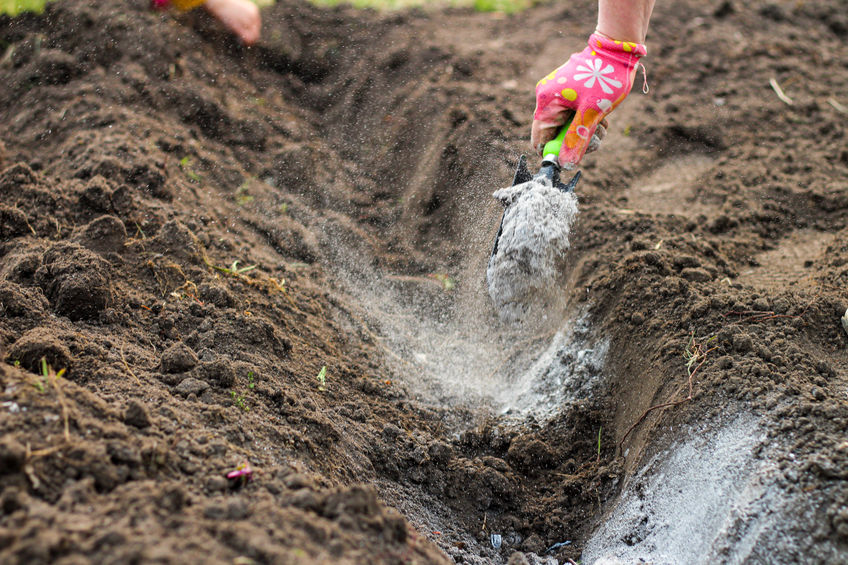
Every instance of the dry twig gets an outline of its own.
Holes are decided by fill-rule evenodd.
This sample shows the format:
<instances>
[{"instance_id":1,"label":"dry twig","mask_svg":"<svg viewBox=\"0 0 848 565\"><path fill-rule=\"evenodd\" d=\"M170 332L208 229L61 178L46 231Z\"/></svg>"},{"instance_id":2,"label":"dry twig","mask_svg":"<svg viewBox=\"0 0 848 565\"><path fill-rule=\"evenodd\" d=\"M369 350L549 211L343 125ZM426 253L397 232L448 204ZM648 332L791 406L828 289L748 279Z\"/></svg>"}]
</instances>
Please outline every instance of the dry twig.
<instances>
[{"instance_id":1,"label":"dry twig","mask_svg":"<svg viewBox=\"0 0 848 565\"><path fill-rule=\"evenodd\" d=\"M123 344L120 349L120 356L123 363L127 371L136 381L138 385L142 384L140 380L135 373L134 373L126 360L123 350Z\"/></svg>"},{"instance_id":2,"label":"dry twig","mask_svg":"<svg viewBox=\"0 0 848 565\"><path fill-rule=\"evenodd\" d=\"M827 101L831 106L839 112L843 114L848 114L848 107L847 107L839 102L833 97L828 97Z\"/></svg>"},{"instance_id":3,"label":"dry twig","mask_svg":"<svg viewBox=\"0 0 848 565\"><path fill-rule=\"evenodd\" d=\"M775 78L771 77L769 80L769 84L776 94L781 101L788 105L794 105L794 101L790 97L785 94Z\"/></svg>"},{"instance_id":4,"label":"dry twig","mask_svg":"<svg viewBox=\"0 0 848 565\"><path fill-rule=\"evenodd\" d=\"M694 377L698 372L707 360L708 354L718 347L714 346L708 349L703 349L707 344L715 338L713 337L701 343L695 341L694 331L691 335L684 354L688 376L688 393L686 397L678 400L654 405L645 410L642 414L625 433L618 444L620 450L624 442L633 430L643 422L649 414L656 410L676 406L691 401L693 397Z\"/></svg>"}]
</instances>

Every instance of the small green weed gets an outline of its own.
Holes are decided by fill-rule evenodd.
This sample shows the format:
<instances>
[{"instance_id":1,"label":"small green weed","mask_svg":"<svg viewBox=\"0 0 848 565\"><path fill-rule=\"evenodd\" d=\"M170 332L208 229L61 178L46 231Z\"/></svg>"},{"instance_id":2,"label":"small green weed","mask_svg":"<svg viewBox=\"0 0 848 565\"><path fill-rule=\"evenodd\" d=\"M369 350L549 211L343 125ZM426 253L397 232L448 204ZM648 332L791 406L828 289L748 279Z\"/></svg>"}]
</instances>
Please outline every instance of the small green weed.
<instances>
[{"instance_id":1,"label":"small green weed","mask_svg":"<svg viewBox=\"0 0 848 565\"><path fill-rule=\"evenodd\" d=\"M191 159L189 156L185 156L179 161L179 165L189 179L195 182L200 182L201 178L193 169L191 166Z\"/></svg>"},{"instance_id":2,"label":"small green weed","mask_svg":"<svg viewBox=\"0 0 848 565\"><path fill-rule=\"evenodd\" d=\"M447 274L443 273L433 273L429 275L429 277L439 282L442 286L445 291L450 291L454 289L456 285L456 281L452 277Z\"/></svg>"},{"instance_id":3,"label":"small green weed","mask_svg":"<svg viewBox=\"0 0 848 565\"><path fill-rule=\"evenodd\" d=\"M256 264L246 267L238 267L240 260L236 260L228 267L220 267L210 263L208 263L209 266L218 271L235 276L244 275L244 273L251 271L257 268Z\"/></svg>"},{"instance_id":4,"label":"small green weed","mask_svg":"<svg viewBox=\"0 0 848 565\"><path fill-rule=\"evenodd\" d=\"M601 449L602 427L602 425L599 429L597 441L597 460L600 461Z\"/></svg>"},{"instance_id":5,"label":"small green weed","mask_svg":"<svg viewBox=\"0 0 848 565\"><path fill-rule=\"evenodd\" d=\"M70 433L68 409L63 388L61 384L61 380L66 371L63 367L58 373L54 371L48 364L45 357L42 357L40 361L41 375L40 373L41 380L36 380L33 384L40 393L45 393L47 386L51 385L56 394L57 398L62 409L62 417L64 426L64 438L66 443L70 443Z\"/></svg>"},{"instance_id":6,"label":"small green weed","mask_svg":"<svg viewBox=\"0 0 848 565\"><path fill-rule=\"evenodd\" d=\"M33 386L41 393L45 393L49 375L49 369L46 360L43 356L40 361L41 373L41 380L36 379L33 383Z\"/></svg>"},{"instance_id":7,"label":"small green weed","mask_svg":"<svg viewBox=\"0 0 848 565\"><path fill-rule=\"evenodd\" d=\"M318 390L322 392L326 391L326 382L327 366L322 366L322 367L317 376L317 379L319 383Z\"/></svg>"},{"instance_id":8,"label":"small green weed","mask_svg":"<svg viewBox=\"0 0 848 565\"><path fill-rule=\"evenodd\" d=\"M246 393L244 390L238 392L235 390L231 390L230 395L235 405L244 412L249 412L250 408L247 402ZM253 391L256 385L255 378L255 374L252 370L247 373L247 379L248 381L246 387L249 391Z\"/></svg>"},{"instance_id":9,"label":"small green weed","mask_svg":"<svg viewBox=\"0 0 848 565\"><path fill-rule=\"evenodd\" d=\"M247 413L250 409L245 400L244 394L240 394L235 391L230 391L230 394L236 406Z\"/></svg>"},{"instance_id":10,"label":"small green weed","mask_svg":"<svg viewBox=\"0 0 848 565\"><path fill-rule=\"evenodd\" d=\"M253 196L248 193L248 189L249 181L245 180L243 184L238 188L235 194L235 198L238 205L241 206L248 204L254 200L254 196Z\"/></svg>"},{"instance_id":11,"label":"small green weed","mask_svg":"<svg viewBox=\"0 0 848 565\"><path fill-rule=\"evenodd\" d=\"M23 12L30 12L41 13L45 8L48 0L0 0L0 14L15 16Z\"/></svg>"}]
</instances>

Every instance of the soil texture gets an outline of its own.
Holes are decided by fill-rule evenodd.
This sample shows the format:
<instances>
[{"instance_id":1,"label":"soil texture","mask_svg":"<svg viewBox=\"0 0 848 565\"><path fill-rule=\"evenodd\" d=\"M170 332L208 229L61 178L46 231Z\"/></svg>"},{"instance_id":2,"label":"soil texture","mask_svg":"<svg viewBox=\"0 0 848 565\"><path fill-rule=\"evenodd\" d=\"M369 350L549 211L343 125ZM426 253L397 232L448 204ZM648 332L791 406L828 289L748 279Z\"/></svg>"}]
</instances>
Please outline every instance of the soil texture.
<instances>
[{"instance_id":1,"label":"soil texture","mask_svg":"<svg viewBox=\"0 0 848 565\"><path fill-rule=\"evenodd\" d=\"M647 96L636 91L615 112L603 147L583 161L578 216L554 305L522 326L501 323L485 289L486 265L503 208L491 193L509 184L519 155L527 151L535 82L583 46L597 15L595 1L546 2L509 17L444 7L381 13L282 0L263 11L263 40L243 48L201 10L178 16L150 10L144 0L58 0L41 15L0 16L0 509L0 563L430 563L703 562L836 563L848 561L848 336L841 320L848 306L848 17L840 0L671 0L658 2L648 40Z\"/></svg>"}]
</instances>

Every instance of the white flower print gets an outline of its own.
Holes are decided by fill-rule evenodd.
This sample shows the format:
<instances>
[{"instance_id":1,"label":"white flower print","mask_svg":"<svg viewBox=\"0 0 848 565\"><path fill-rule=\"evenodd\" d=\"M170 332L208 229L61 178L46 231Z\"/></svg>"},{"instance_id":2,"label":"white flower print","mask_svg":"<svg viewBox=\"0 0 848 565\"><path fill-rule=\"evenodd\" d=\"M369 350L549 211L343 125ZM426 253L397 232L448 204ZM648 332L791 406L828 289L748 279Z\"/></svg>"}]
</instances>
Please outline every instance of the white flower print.
<instances>
[{"instance_id":1,"label":"white flower print","mask_svg":"<svg viewBox=\"0 0 848 565\"><path fill-rule=\"evenodd\" d=\"M593 88L596 78L604 93L612 95L613 91L610 87L621 88L623 83L606 75L614 72L614 68L610 63L602 69L603 61L599 58L593 59L586 59L588 66L578 65L576 70L580 72L575 74L574 78L579 81L587 80L583 85L587 88Z\"/></svg>"}]
</instances>

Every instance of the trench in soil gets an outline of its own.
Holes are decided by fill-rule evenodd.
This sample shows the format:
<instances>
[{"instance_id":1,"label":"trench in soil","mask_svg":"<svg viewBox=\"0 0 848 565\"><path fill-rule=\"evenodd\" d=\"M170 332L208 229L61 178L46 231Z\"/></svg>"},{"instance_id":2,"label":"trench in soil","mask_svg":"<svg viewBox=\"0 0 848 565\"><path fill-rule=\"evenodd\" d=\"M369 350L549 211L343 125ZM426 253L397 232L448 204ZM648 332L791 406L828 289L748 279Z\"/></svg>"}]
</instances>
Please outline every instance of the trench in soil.
<instances>
[{"instance_id":1,"label":"trench in soil","mask_svg":"<svg viewBox=\"0 0 848 565\"><path fill-rule=\"evenodd\" d=\"M816 52L821 66L802 107L762 106L763 92L749 77L783 72L775 48L801 67L804 55L756 25L764 13L792 37L802 28L838 54L846 47L822 21L837 11L800 6L793 22L774 16L776 8L707 10L698 1L657 8L656 32L669 39L688 29L690 43L661 42L653 97L632 96L614 115L618 124L597 156L586 157L579 218L555 307L517 327L499 323L485 293L485 266L501 210L490 194L508 181L525 136L526 96L517 85L530 84L581 45L577 9L594 10L591 1L564 10L547 4L508 19L460 11L382 15L282 2L267 11L268 42L246 52L201 14L172 20L137 8L125 13L70 0L50 7L46 17L3 22L10 55L0 67L11 87L2 95L5 138L2 278L4 381L3 551L20 563L78 553L96 559L162 559L189 554L283 562L432 562L505 563L514 550L531 562L579 560L585 563L837 562L846 555L845 336L840 325L848 203L841 117L817 101L838 83L840 58ZM62 443L61 417L29 384L41 353L70 366L71 443ZM254 485L232 493L219 478L245 456L259 469ZM109 51L93 53L68 30L84 19L107 31ZM368 483L415 528L408 531L354 483ZM702 70L716 67L716 44L741 61L720 80ZM111 284L76 290L73 278L112 272ZM783 143L791 128L811 164L798 164ZM259 267L238 277L219 269L236 259ZM762 57L743 58L732 40L743 34ZM155 26L159 39L140 50L144 26ZM693 397L687 401L687 371L694 369ZM330 370L320 390L315 376L323 365ZM104 522L129 507L112 531Z\"/></svg>"}]
</instances>

